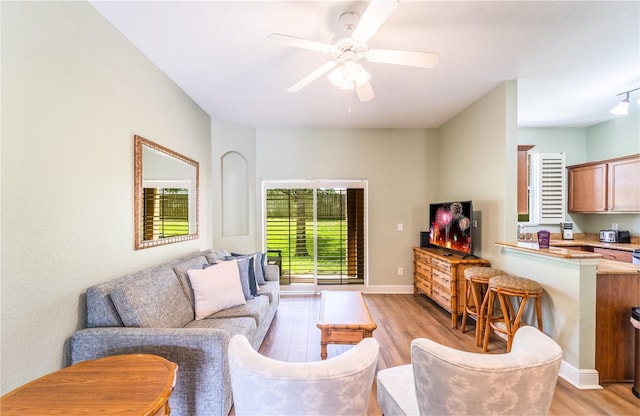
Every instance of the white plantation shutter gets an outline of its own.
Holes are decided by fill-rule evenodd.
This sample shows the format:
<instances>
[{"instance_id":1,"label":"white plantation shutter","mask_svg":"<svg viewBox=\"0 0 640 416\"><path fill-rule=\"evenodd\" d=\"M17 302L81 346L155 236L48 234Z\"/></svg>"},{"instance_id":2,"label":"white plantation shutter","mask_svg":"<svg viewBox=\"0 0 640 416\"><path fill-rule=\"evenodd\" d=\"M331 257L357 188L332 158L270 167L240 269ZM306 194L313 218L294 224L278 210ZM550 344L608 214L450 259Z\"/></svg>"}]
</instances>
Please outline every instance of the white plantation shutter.
<instances>
[{"instance_id":1,"label":"white plantation shutter","mask_svg":"<svg viewBox=\"0 0 640 416\"><path fill-rule=\"evenodd\" d=\"M562 153L530 153L532 187L531 194L532 222L539 224L547 224L558 223L564 220L566 210L565 195L565 181L566 176L565 169L565 155Z\"/></svg>"}]
</instances>

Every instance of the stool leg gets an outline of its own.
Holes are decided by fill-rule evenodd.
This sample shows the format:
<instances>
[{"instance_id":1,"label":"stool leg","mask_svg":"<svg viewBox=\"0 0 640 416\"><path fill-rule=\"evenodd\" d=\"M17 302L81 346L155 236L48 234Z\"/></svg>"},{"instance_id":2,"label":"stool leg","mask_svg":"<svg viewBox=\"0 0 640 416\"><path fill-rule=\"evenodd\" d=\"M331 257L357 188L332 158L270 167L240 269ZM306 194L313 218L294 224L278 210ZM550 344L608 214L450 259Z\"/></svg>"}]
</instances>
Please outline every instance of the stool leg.
<instances>
[{"instance_id":1,"label":"stool leg","mask_svg":"<svg viewBox=\"0 0 640 416\"><path fill-rule=\"evenodd\" d=\"M535 304L537 316L537 321L539 331L543 331L542 313L541 310L540 296L539 296L535 298Z\"/></svg>"},{"instance_id":2,"label":"stool leg","mask_svg":"<svg viewBox=\"0 0 640 416\"><path fill-rule=\"evenodd\" d=\"M468 306L470 292L470 288L472 284L468 279L466 282L465 298L464 301L465 303L463 309L462 321L461 325L460 330L463 334L465 331L466 326L466 322L468 315L468 310L469 304Z\"/></svg>"},{"instance_id":3,"label":"stool leg","mask_svg":"<svg viewBox=\"0 0 640 416\"><path fill-rule=\"evenodd\" d=\"M491 331L490 323L492 318L492 310L493 310L492 306L495 299L494 291L489 289L487 304L487 313L485 322L484 327L484 334L483 351L485 352L487 351L489 335Z\"/></svg>"},{"instance_id":4,"label":"stool leg","mask_svg":"<svg viewBox=\"0 0 640 416\"><path fill-rule=\"evenodd\" d=\"M484 300L480 303L480 297L478 292L482 292L482 283L474 283L472 294L475 306L476 318L476 322L475 341L477 346L479 346L481 341L480 340L482 333L483 323L482 319L484 315L482 312L482 305Z\"/></svg>"},{"instance_id":5,"label":"stool leg","mask_svg":"<svg viewBox=\"0 0 640 416\"><path fill-rule=\"evenodd\" d=\"M521 319L527 303L528 296L523 296L516 316L514 320L512 330L508 334L508 339L507 352L510 352L514 336L520 325Z\"/></svg>"},{"instance_id":6,"label":"stool leg","mask_svg":"<svg viewBox=\"0 0 640 416\"><path fill-rule=\"evenodd\" d=\"M481 347L483 343L483 339L485 327L485 312L487 308L489 293L487 290L483 295L482 303L479 309L477 317L476 340L476 346Z\"/></svg>"},{"instance_id":7,"label":"stool leg","mask_svg":"<svg viewBox=\"0 0 640 416\"><path fill-rule=\"evenodd\" d=\"M507 352L510 352L510 345L509 340L511 339L512 329L511 317L513 316L513 309L510 303L510 299L508 299L503 293L499 291L498 294L498 298L502 312L504 321L507 338Z\"/></svg>"}]
</instances>

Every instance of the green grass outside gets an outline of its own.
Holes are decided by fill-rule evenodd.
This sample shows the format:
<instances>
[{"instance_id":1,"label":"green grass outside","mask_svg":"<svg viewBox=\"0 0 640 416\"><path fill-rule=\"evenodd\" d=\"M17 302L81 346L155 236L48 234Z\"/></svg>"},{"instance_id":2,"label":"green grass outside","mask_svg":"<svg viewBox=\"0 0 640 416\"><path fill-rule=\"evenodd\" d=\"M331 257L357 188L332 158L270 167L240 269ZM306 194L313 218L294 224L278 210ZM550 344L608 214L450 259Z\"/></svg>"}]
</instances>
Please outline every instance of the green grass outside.
<instances>
[{"instance_id":1,"label":"green grass outside","mask_svg":"<svg viewBox=\"0 0 640 416\"><path fill-rule=\"evenodd\" d=\"M295 223L290 224L287 218L268 218L267 223L267 250L282 250L282 268L284 272L288 271L292 274L313 274L314 232L313 221L307 221L305 226L306 234L306 246L307 256L296 255L295 250L296 237L295 230ZM318 274L335 274L346 269L346 237L340 234L340 229L344 235L346 231L346 221L321 219L318 223ZM278 234L283 229L290 229L289 241L283 240Z\"/></svg>"}]
</instances>

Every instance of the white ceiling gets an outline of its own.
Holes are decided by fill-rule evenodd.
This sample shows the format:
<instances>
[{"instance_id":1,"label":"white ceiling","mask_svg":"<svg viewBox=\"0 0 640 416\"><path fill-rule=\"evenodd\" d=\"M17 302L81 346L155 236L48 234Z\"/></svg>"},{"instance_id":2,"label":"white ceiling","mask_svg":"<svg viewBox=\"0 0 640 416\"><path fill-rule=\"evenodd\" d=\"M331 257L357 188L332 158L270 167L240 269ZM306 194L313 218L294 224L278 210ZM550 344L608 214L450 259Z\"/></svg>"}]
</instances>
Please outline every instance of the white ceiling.
<instances>
[{"instance_id":1,"label":"white ceiling","mask_svg":"<svg viewBox=\"0 0 640 416\"><path fill-rule=\"evenodd\" d=\"M368 3L349 1L263 1L140 2L124 1L91 1L92 5L213 118L252 127L269 128L437 128L457 113L506 80L518 79L518 117L520 126L552 126L585 127L613 118L609 111L621 98L617 94L640 86L640 1L519 1L402 1L369 43L370 48L404 49L439 53L441 62L432 70L363 61L377 97L361 104L356 96L336 88L323 76L298 93L286 93L287 88L331 58L320 52L283 46L266 39L273 32L329 43L342 31L337 18L345 11L363 12ZM631 94L632 111L638 108L637 91Z\"/></svg>"}]
</instances>

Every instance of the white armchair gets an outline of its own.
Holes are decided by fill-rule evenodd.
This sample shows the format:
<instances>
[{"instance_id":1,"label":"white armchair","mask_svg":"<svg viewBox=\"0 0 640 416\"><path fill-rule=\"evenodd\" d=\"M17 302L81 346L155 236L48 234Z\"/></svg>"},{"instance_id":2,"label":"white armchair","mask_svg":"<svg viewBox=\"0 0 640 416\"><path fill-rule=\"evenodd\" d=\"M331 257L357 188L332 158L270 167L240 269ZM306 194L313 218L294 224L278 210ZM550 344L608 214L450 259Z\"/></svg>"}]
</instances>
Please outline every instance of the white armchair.
<instances>
[{"instance_id":1,"label":"white armchair","mask_svg":"<svg viewBox=\"0 0 640 416\"><path fill-rule=\"evenodd\" d=\"M244 336L236 335L231 339L228 349L229 366L235 414L239 416L250 415L366 415L377 363L379 347L377 340L373 338L366 338L343 354L323 361L295 363L278 361L264 356L255 351Z\"/></svg>"},{"instance_id":2,"label":"white armchair","mask_svg":"<svg viewBox=\"0 0 640 416\"><path fill-rule=\"evenodd\" d=\"M533 327L522 327L516 332L511 352L504 354L484 354L459 351L423 338L413 340L411 347L411 364L382 370L377 373L377 401L385 416L404 415L544 415L548 413L558 376L562 354L560 346L545 334Z\"/></svg>"}]
</instances>

